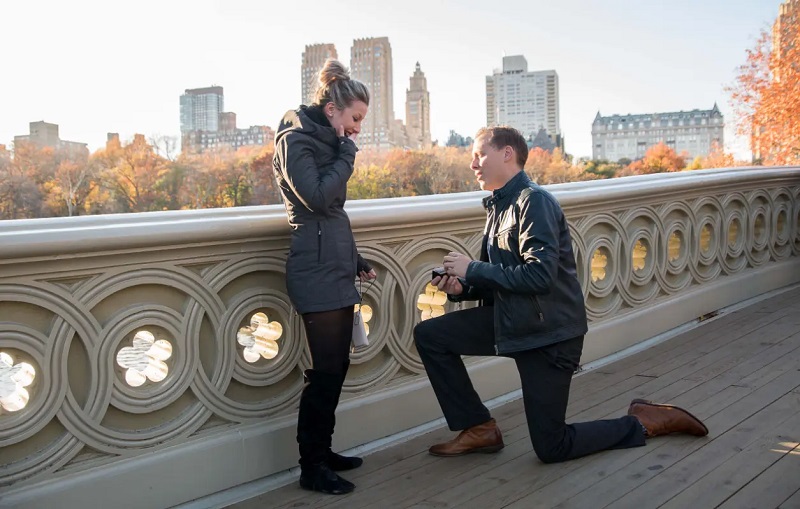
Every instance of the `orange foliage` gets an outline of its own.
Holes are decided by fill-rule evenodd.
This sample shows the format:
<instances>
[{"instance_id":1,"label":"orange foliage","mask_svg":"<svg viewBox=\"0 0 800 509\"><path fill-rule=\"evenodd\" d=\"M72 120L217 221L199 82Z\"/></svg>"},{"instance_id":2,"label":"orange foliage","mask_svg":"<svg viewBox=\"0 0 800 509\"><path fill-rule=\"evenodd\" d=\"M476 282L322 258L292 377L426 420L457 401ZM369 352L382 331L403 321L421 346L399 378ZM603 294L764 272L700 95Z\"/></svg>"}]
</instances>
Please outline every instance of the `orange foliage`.
<instances>
[{"instance_id":1,"label":"orange foliage","mask_svg":"<svg viewBox=\"0 0 800 509\"><path fill-rule=\"evenodd\" d=\"M754 48L747 50L746 63L741 66L734 84L728 88L737 118L737 130L740 134L749 136L754 159L766 165L800 164L800 14L789 12L776 21L771 34L763 30Z\"/></svg>"},{"instance_id":2,"label":"orange foliage","mask_svg":"<svg viewBox=\"0 0 800 509\"><path fill-rule=\"evenodd\" d=\"M701 161L702 168L726 168L736 166L737 164L732 154L724 152L724 149L717 142L713 142L710 153Z\"/></svg>"},{"instance_id":3,"label":"orange foliage","mask_svg":"<svg viewBox=\"0 0 800 509\"><path fill-rule=\"evenodd\" d=\"M563 154L559 148L554 149L552 153L537 147L529 150L528 160L526 161L525 170L534 181L541 185L544 185L594 179L598 177L590 173L585 173L582 166L572 164L564 158Z\"/></svg>"},{"instance_id":4,"label":"orange foliage","mask_svg":"<svg viewBox=\"0 0 800 509\"><path fill-rule=\"evenodd\" d=\"M678 155L674 150L661 141L659 144L652 146L645 151L645 156L640 160L635 161L630 164L627 169L630 174L637 175L667 172L675 172L680 171L685 168L686 164L684 155Z\"/></svg>"}]
</instances>

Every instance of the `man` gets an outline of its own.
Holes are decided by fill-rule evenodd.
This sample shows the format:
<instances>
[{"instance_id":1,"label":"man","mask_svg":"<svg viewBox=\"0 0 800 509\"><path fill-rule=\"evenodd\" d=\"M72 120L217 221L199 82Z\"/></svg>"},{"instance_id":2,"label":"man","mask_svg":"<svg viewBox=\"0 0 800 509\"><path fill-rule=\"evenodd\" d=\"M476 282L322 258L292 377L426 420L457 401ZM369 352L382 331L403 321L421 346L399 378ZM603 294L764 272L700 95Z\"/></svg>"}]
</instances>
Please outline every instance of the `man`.
<instances>
[{"instance_id":1,"label":"man","mask_svg":"<svg viewBox=\"0 0 800 509\"><path fill-rule=\"evenodd\" d=\"M584 336L588 329L583 296L577 277L575 261L566 219L555 197L530 180L523 170L529 152L521 133L509 127L482 128L475 137L471 166L482 189L493 192L483 203L488 212L480 260L472 260L466 255L453 252L444 257L445 275L432 280L453 301L480 300L482 305L421 322L414 331L416 345L450 429L461 433L451 441L430 447L429 453L439 456L457 456L475 452L492 453L504 448L501 431L473 387L460 355L498 355L513 358L520 374L524 406L533 448L541 461L548 463L564 461L603 450L643 446L646 438L676 432L704 436L709 432L703 423L683 409L634 399L626 417L574 424L565 424L570 382L581 358Z\"/></svg>"}]
</instances>

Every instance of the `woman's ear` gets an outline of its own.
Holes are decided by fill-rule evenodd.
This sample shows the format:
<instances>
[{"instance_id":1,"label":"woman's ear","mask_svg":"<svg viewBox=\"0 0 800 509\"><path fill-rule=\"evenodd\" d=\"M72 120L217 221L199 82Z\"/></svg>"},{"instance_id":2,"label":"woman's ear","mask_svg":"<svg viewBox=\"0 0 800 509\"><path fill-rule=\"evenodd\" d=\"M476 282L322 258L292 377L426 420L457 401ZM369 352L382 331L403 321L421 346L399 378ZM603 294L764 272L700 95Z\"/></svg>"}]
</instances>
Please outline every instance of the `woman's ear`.
<instances>
[{"instance_id":1,"label":"woman's ear","mask_svg":"<svg viewBox=\"0 0 800 509\"><path fill-rule=\"evenodd\" d=\"M324 107L324 109L325 113L328 118L332 118L333 114L334 114L335 106L333 102L332 101L327 103Z\"/></svg>"}]
</instances>

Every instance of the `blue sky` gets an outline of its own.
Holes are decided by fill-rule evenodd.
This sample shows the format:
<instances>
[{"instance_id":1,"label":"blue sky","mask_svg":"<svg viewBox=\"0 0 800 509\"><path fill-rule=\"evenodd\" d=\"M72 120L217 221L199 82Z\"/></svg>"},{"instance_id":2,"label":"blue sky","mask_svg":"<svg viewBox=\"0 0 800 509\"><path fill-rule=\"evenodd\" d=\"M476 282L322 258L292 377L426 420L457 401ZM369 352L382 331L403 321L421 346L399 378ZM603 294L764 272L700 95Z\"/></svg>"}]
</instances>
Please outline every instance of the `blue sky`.
<instances>
[{"instance_id":1,"label":"blue sky","mask_svg":"<svg viewBox=\"0 0 800 509\"><path fill-rule=\"evenodd\" d=\"M559 73L561 124L568 152L578 156L591 155L591 123L598 110L603 114L705 109L717 102L732 128L733 119L725 90L761 29L771 26L781 2L777 0L645 0L475 1L420 0L376 2L345 0L274 2L259 0L143 0L125 3L90 0L42 1L5 4L0 40L3 50L0 80L0 143L11 144L14 135L27 133L29 121L44 120L59 124L62 139L85 142L94 150L104 144L107 132L118 132L126 139L135 133L177 135L179 131L179 96L183 90L215 84L224 86L226 110L237 112L239 127L264 124L275 127L283 112L300 104L300 59L305 44L332 41L347 66L353 38L388 36L393 50L395 117L404 118L405 91L417 60L428 78L433 138L444 141L450 128L469 136L485 123L485 76L501 66L503 55L524 54L531 70L554 69ZM747 145L735 141L729 128L725 140L730 149L743 155Z\"/></svg>"}]
</instances>

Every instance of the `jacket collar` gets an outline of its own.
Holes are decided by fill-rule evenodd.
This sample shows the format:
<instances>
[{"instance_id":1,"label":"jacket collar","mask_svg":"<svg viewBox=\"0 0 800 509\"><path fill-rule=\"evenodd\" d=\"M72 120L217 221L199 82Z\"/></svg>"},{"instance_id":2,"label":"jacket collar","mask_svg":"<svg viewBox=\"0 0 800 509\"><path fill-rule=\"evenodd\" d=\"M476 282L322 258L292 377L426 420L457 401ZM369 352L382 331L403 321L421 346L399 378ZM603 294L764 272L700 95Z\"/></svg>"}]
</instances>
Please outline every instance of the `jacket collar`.
<instances>
[{"instance_id":1,"label":"jacket collar","mask_svg":"<svg viewBox=\"0 0 800 509\"><path fill-rule=\"evenodd\" d=\"M508 181L503 187L492 192L492 195L488 196L483 199L483 205L486 210L496 205L501 208L505 208L511 198L515 197L518 191L527 186L532 182L524 171L520 170L517 174Z\"/></svg>"},{"instance_id":2,"label":"jacket collar","mask_svg":"<svg viewBox=\"0 0 800 509\"><path fill-rule=\"evenodd\" d=\"M315 107L309 107L302 104L298 110L290 110L284 117L278 129L276 136L276 142L285 135L290 132L300 132L316 139L321 142L334 147L338 147L339 141L336 131L324 117L324 113L322 113L323 121L327 123L326 126L315 121L313 117L318 115L320 111L315 112Z\"/></svg>"}]
</instances>

